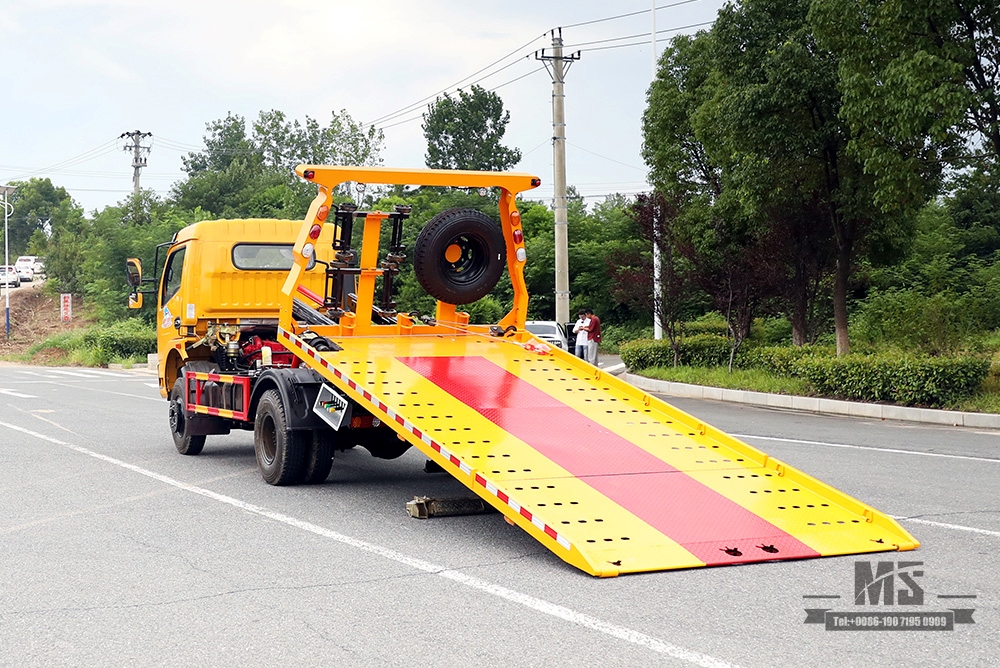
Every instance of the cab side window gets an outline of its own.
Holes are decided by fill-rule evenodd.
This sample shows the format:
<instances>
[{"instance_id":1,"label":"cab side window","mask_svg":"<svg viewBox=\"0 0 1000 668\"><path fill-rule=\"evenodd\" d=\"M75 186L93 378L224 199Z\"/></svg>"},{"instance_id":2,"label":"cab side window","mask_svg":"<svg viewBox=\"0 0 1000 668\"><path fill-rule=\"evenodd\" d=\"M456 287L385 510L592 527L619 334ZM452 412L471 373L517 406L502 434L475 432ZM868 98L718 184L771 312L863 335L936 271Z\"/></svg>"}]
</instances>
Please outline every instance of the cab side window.
<instances>
[{"instance_id":1,"label":"cab side window","mask_svg":"<svg viewBox=\"0 0 1000 668\"><path fill-rule=\"evenodd\" d=\"M172 254L168 259L164 270L163 283L163 291L161 300L161 304L166 304L178 291L180 287L185 253L186 248L181 248Z\"/></svg>"}]
</instances>

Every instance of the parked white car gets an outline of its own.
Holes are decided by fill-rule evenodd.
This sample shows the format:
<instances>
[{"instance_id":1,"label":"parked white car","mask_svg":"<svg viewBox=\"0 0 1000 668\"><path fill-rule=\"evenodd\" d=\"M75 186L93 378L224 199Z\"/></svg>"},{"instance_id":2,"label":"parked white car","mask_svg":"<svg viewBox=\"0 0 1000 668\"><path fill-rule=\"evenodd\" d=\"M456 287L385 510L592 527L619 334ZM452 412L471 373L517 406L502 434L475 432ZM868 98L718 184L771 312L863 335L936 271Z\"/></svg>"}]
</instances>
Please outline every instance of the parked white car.
<instances>
[{"instance_id":1,"label":"parked white car","mask_svg":"<svg viewBox=\"0 0 1000 668\"><path fill-rule=\"evenodd\" d=\"M15 267L10 265L0 266L0 286L16 287L20 287L21 281Z\"/></svg>"},{"instance_id":2,"label":"parked white car","mask_svg":"<svg viewBox=\"0 0 1000 668\"><path fill-rule=\"evenodd\" d=\"M32 267L23 265L21 266L15 266L15 270L21 282L32 282L34 278L34 273Z\"/></svg>"},{"instance_id":3,"label":"parked white car","mask_svg":"<svg viewBox=\"0 0 1000 668\"><path fill-rule=\"evenodd\" d=\"M568 341L565 329L562 325L554 321L526 321L525 326L528 331L542 339L548 343L563 350L568 350Z\"/></svg>"}]
</instances>

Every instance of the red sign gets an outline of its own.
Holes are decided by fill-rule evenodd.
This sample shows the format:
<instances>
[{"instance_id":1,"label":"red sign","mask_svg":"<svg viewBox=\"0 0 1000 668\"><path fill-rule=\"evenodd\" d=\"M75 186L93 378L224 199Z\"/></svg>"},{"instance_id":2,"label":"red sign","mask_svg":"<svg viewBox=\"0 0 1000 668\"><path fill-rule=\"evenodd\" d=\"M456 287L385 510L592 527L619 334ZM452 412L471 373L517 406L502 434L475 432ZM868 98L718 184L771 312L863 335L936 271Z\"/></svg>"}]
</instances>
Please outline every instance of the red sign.
<instances>
[{"instance_id":1,"label":"red sign","mask_svg":"<svg viewBox=\"0 0 1000 668\"><path fill-rule=\"evenodd\" d=\"M72 295L68 293L63 293L61 296L61 321L68 324L72 319Z\"/></svg>"}]
</instances>

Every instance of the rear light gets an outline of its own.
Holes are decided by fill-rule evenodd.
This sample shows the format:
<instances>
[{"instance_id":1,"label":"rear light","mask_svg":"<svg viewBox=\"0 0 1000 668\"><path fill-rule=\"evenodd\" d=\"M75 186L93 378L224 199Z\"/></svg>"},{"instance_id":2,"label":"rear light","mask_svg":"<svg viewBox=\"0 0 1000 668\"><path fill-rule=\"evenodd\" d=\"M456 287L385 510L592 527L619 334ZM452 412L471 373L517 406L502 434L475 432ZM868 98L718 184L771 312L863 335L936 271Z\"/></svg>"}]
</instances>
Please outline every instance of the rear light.
<instances>
[{"instance_id":1,"label":"rear light","mask_svg":"<svg viewBox=\"0 0 1000 668\"><path fill-rule=\"evenodd\" d=\"M311 239L316 240L320 235L322 230L322 226L318 224L313 224L310 230L308 235ZM325 219L325 214L324 217L320 219Z\"/></svg>"},{"instance_id":2,"label":"rear light","mask_svg":"<svg viewBox=\"0 0 1000 668\"><path fill-rule=\"evenodd\" d=\"M329 208L326 204L319 207L317 212L316 217L319 221L325 221L327 218L329 212Z\"/></svg>"},{"instance_id":3,"label":"rear light","mask_svg":"<svg viewBox=\"0 0 1000 668\"><path fill-rule=\"evenodd\" d=\"M519 244L523 242L523 233L521 229L517 229L512 232L513 239L515 243Z\"/></svg>"},{"instance_id":4,"label":"rear light","mask_svg":"<svg viewBox=\"0 0 1000 668\"><path fill-rule=\"evenodd\" d=\"M311 180L315 177L315 171L313 170L305 170L303 173L303 177L306 179Z\"/></svg>"},{"instance_id":5,"label":"rear light","mask_svg":"<svg viewBox=\"0 0 1000 668\"><path fill-rule=\"evenodd\" d=\"M532 178L531 181L531 185L534 187L541 185L541 180L538 178ZM306 178L310 178L312 177L308 177Z\"/></svg>"},{"instance_id":6,"label":"rear light","mask_svg":"<svg viewBox=\"0 0 1000 668\"><path fill-rule=\"evenodd\" d=\"M314 246L310 243L306 243L303 247L301 254L304 258L308 259L312 257L314 253Z\"/></svg>"}]
</instances>

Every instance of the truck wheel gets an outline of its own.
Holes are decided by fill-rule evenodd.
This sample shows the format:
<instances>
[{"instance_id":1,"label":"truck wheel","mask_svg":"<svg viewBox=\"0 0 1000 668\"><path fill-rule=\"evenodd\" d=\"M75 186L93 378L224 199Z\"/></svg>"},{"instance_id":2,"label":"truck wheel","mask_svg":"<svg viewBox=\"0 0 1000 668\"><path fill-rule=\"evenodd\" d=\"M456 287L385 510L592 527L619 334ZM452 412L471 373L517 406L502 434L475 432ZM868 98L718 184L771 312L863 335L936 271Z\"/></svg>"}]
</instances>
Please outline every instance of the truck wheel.
<instances>
[{"instance_id":1,"label":"truck wheel","mask_svg":"<svg viewBox=\"0 0 1000 668\"><path fill-rule=\"evenodd\" d=\"M197 455L202 452L206 437L202 435L190 435L189 422L190 415L185 409L185 386L183 378L183 370L181 370L180 377L176 380L169 397L169 423L174 443L179 453L183 455Z\"/></svg>"},{"instance_id":2,"label":"truck wheel","mask_svg":"<svg viewBox=\"0 0 1000 668\"><path fill-rule=\"evenodd\" d=\"M303 474L304 458L303 436L301 432L289 430L284 408L280 393L273 388L263 393L258 404L254 428L254 446L259 469L264 480L271 485L288 485L297 483Z\"/></svg>"},{"instance_id":3,"label":"truck wheel","mask_svg":"<svg viewBox=\"0 0 1000 668\"><path fill-rule=\"evenodd\" d=\"M336 437L336 433L332 430L316 430L311 433L311 437L308 441L309 445L305 455L305 469L303 480L304 484L318 484L324 482L332 469Z\"/></svg>"},{"instance_id":4,"label":"truck wheel","mask_svg":"<svg viewBox=\"0 0 1000 668\"><path fill-rule=\"evenodd\" d=\"M501 229L486 215L475 209L458 208L445 211L433 217L420 232L414 246L414 271L418 281L427 293L443 302L453 304L468 304L476 301L490 292L499 280L504 268L505 243Z\"/></svg>"}]
</instances>

